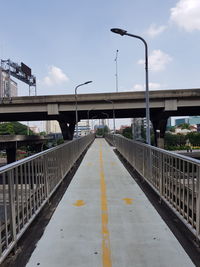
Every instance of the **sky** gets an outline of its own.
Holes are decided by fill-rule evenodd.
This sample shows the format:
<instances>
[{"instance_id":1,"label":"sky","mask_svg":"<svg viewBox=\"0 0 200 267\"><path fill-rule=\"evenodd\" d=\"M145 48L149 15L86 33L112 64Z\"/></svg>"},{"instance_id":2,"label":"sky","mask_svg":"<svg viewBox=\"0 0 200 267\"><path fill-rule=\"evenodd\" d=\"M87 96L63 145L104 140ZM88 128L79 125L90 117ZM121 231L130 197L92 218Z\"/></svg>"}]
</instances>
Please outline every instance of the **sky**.
<instances>
[{"instance_id":1,"label":"sky","mask_svg":"<svg viewBox=\"0 0 200 267\"><path fill-rule=\"evenodd\" d=\"M130 33L142 36L148 44L149 58L149 80L150 90L194 88L199 88L200 77L199 70L200 54L199 50L200 36L200 0L108 0L83 0L59 0L55 1L49 0L38 0L30 1L24 0L6 1L0 0L1 8L0 49L0 59L9 59L19 63L23 62L30 67L37 80L37 95L74 94L74 86L89 80L94 82L80 88L78 93L116 92L115 73L115 63L116 50L118 50L118 86L120 92L144 90L144 46L140 40L126 36L117 35L111 32L110 28L121 28L126 30ZM28 95L28 87L18 81L18 95ZM128 120L119 120L117 126L128 123Z\"/></svg>"}]
</instances>

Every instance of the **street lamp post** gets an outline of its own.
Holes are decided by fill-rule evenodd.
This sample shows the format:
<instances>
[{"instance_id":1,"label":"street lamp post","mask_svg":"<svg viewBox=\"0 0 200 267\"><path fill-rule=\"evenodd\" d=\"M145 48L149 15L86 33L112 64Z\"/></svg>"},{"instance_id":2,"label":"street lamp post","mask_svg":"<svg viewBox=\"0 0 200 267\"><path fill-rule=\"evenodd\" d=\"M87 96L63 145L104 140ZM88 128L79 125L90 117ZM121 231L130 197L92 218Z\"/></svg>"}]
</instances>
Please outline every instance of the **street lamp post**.
<instances>
[{"instance_id":1,"label":"street lamp post","mask_svg":"<svg viewBox=\"0 0 200 267\"><path fill-rule=\"evenodd\" d=\"M113 111L113 133L115 134L116 129L115 126L115 112L114 101L105 99L105 101L112 103Z\"/></svg>"},{"instance_id":2,"label":"street lamp post","mask_svg":"<svg viewBox=\"0 0 200 267\"><path fill-rule=\"evenodd\" d=\"M116 67L116 75L115 73L116 79L116 92L118 92L118 54L119 50L116 50L116 55L115 59Z\"/></svg>"},{"instance_id":3,"label":"street lamp post","mask_svg":"<svg viewBox=\"0 0 200 267\"><path fill-rule=\"evenodd\" d=\"M79 85L75 87L75 109L76 123L76 136L78 139L78 115L77 100L77 89L81 86L91 83L93 81L87 81L87 82L80 84Z\"/></svg>"},{"instance_id":4,"label":"street lamp post","mask_svg":"<svg viewBox=\"0 0 200 267\"><path fill-rule=\"evenodd\" d=\"M93 107L87 111L87 115L88 123L88 130L89 128L89 115L90 111L94 110L94 107Z\"/></svg>"},{"instance_id":5,"label":"street lamp post","mask_svg":"<svg viewBox=\"0 0 200 267\"><path fill-rule=\"evenodd\" d=\"M134 35L129 33L125 30L117 28L112 28L111 31L117 34L119 34L123 36L125 35L139 39L144 43L145 49L145 71L146 89L145 93L146 111L146 121L147 125L146 132L146 140L147 144L151 145L150 132L150 119L149 102L149 89L148 72L148 47L146 41L141 37L137 35Z\"/></svg>"},{"instance_id":6,"label":"street lamp post","mask_svg":"<svg viewBox=\"0 0 200 267\"><path fill-rule=\"evenodd\" d=\"M108 124L108 129L109 127L109 114L104 112L101 113L104 115L106 115Z\"/></svg>"},{"instance_id":7,"label":"street lamp post","mask_svg":"<svg viewBox=\"0 0 200 267\"><path fill-rule=\"evenodd\" d=\"M93 119L97 118L97 116L94 116L90 119L92 119L92 128L94 131Z\"/></svg>"}]
</instances>

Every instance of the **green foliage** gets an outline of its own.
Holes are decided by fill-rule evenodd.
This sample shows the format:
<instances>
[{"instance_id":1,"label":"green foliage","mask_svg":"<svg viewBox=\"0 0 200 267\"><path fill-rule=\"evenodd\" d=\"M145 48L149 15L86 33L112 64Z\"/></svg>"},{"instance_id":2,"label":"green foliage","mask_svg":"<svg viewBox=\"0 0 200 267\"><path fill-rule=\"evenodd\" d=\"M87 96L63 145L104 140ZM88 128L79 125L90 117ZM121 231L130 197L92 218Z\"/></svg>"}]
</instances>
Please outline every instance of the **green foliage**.
<instances>
[{"instance_id":1,"label":"green foliage","mask_svg":"<svg viewBox=\"0 0 200 267\"><path fill-rule=\"evenodd\" d=\"M48 134L44 131L43 131L38 134L41 136L46 136Z\"/></svg>"},{"instance_id":2,"label":"green foliage","mask_svg":"<svg viewBox=\"0 0 200 267\"><path fill-rule=\"evenodd\" d=\"M27 135L27 126L22 124L18 122L7 122L9 123L4 123L0 124L0 135ZM29 128L29 133L30 135L34 135L34 134Z\"/></svg>"},{"instance_id":3,"label":"green foliage","mask_svg":"<svg viewBox=\"0 0 200 267\"><path fill-rule=\"evenodd\" d=\"M165 148L169 150L187 150L188 148L187 141L188 139L192 146L200 146L200 133L196 132L191 132L186 135L180 134L176 134L166 133L165 136Z\"/></svg>"},{"instance_id":4,"label":"green foliage","mask_svg":"<svg viewBox=\"0 0 200 267\"><path fill-rule=\"evenodd\" d=\"M107 125L106 125L102 128L97 128L96 133L97 136L105 136L103 135L109 132L109 129Z\"/></svg>"},{"instance_id":5,"label":"green foliage","mask_svg":"<svg viewBox=\"0 0 200 267\"><path fill-rule=\"evenodd\" d=\"M124 130L123 128L122 135L127 138L132 139L132 128L130 127L126 127Z\"/></svg>"},{"instance_id":6,"label":"green foliage","mask_svg":"<svg viewBox=\"0 0 200 267\"><path fill-rule=\"evenodd\" d=\"M200 133L198 132L190 132L192 133L188 133L187 136L187 137L192 145L198 145L199 147L200 143Z\"/></svg>"},{"instance_id":7,"label":"green foliage","mask_svg":"<svg viewBox=\"0 0 200 267\"><path fill-rule=\"evenodd\" d=\"M64 142L63 138L61 138L57 140L57 145L63 144Z\"/></svg>"},{"instance_id":8,"label":"green foliage","mask_svg":"<svg viewBox=\"0 0 200 267\"><path fill-rule=\"evenodd\" d=\"M183 123L178 126L182 129L190 129L190 124L186 123Z\"/></svg>"},{"instance_id":9,"label":"green foliage","mask_svg":"<svg viewBox=\"0 0 200 267\"><path fill-rule=\"evenodd\" d=\"M96 133L97 136L104 136L104 128L97 128Z\"/></svg>"},{"instance_id":10,"label":"green foliage","mask_svg":"<svg viewBox=\"0 0 200 267\"><path fill-rule=\"evenodd\" d=\"M104 134L109 132L109 129L107 125L105 125L104 128Z\"/></svg>"},{"instance_id":11,"label":"green foliage","mask_svg":"<svg viewBox=\"0 0 200 267\"><path fill-rule=\"evenodd\" d=\"M180 134L174 135L176 134L166 133L165 136L165 148L168 149L173 147L177 149L181 148L180 147L185 145L186 144L187 136Z\"/></svg>"}]
</instances>

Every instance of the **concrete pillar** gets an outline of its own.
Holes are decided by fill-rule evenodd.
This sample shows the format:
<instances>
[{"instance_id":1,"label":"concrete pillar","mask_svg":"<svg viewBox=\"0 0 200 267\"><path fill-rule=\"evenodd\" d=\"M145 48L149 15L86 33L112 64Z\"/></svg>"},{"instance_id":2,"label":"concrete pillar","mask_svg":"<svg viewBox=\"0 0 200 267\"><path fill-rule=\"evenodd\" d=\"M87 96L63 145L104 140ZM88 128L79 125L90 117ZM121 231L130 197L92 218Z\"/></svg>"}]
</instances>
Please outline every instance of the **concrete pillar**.
<instances>
[{"instance_id":1,"label":"concrete pillar","mask_svg":"<svg viewBox=\"0 0 200 267\"><path fill-rule=\"evenodd\" d=\"M11 163L16 161L16 147L8 147L10 148L6 148L7 160L7 164Z\"/></svg>"},{"instance_id":2,"label":"concrete pillar","mask_svg":"<svg viewBox=\"0 0 200 267\"><path fill-rule=\"evenodd\" d=\"M162 115L160 116L155 118L155 117L151 120L153 125L154 134L155 146L159 147L160 148L164 148L164 139L167 123L168 117L166 116L162 116L164 114L160 114ZM159 132L156 131L159 130Z\"/></svg>"},{"instance_id":3,"label":"concrete pillar","mask_svg":"<svg viewBox=\"0 0 200 267\"><path fill-rule=\"evenodd\" d=\"M75 123L76 122L66 123L68 122L59 121L59 123L62 133L64 141L65 140L72 140L74 135Z\"/></svg>"}]
</instances>

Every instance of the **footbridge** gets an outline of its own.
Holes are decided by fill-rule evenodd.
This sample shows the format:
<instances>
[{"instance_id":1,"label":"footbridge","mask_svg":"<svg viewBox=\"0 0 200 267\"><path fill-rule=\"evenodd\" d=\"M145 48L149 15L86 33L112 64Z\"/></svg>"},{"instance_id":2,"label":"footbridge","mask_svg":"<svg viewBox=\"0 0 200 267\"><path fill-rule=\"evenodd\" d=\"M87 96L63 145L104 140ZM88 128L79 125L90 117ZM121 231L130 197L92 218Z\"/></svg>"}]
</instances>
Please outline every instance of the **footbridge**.
<instances>
[{"instance_id":1,"label":"footbridge","mask_svg":"<svg viewBox=\"0 0 200 267\"><path fill-rule=\"evenodd\" d=\"M47 267L62 266L90 267L99 266L105 267L138 266L158 267L179 266L198 266L200 258L197 256L193 258L189 252L183 248L168 225L158 213L145 194L138 185L138 180L147 185L158 198L161 205L166 205L178 222L187 229L187 232L197 244L200 240L200 161L127 139L118 135L109 135L105 138L95 138L93 134L78 139L74 140L14 163L8 165L0 169L0 257L0 263L4 266L43 266ZM35 225L33 237L43 226L37 221L43 212L43 208L49 206L52 198L63 185L67 175L84 152L87 151L69 186L58 205L49 222L36 242L28 256L22 260L21 253L27 254L27 248L31 246L31 242L23 249L18 250L19 243L31 236L31 226ZM133 171L131 176L120 160L124 161ZM14 257L10 252L15 251ZM183 231L183 236L188 234Z\"/></svg>"},{"instance_id":2,"label":"footbridge","mask_svg":"<svg viewBox=\"0 0 200 267\"><path fill-rule=\"evenodd\" d=\"M75 95L48 95L46 96L17 97L1 99L0 106L0 121L14 121L57 120L59 123L65 140L69 140L73 138L73 136L75 125ZM108 114L109 118L113 118L114 112L116 118L140 118L145 117L145 92L118 92L120 93L78 94L77 98L78 112L78 120L89 119L94 116L98 119L105 118L105 112ZM160 138L164 137L167 121L170 116L187 116L200 115L199 102L200 104L200 89L179 89L175 90L163 90L151 91L149 92L150 104L150 118L153 125L154 131L160 130ZM90 118L88 114L88 110L90 115Z\"/></svg>"}]
</instances>

